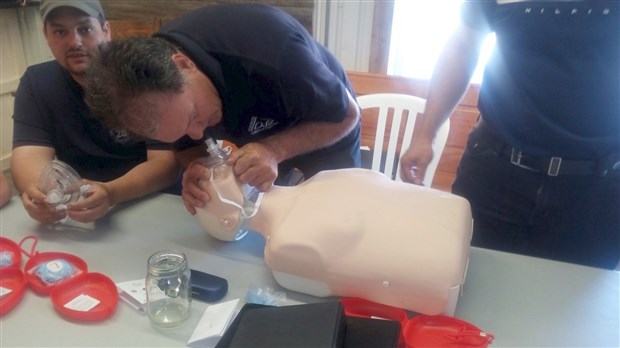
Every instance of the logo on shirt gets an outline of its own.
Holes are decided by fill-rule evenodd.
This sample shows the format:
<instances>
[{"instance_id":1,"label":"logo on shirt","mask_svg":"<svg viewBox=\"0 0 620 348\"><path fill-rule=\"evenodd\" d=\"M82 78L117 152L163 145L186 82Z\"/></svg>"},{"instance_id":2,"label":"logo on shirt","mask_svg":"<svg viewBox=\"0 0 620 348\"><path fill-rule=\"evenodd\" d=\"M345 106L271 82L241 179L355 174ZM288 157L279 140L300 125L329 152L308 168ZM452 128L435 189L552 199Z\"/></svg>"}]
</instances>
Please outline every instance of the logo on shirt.
<instances>
[{"instance_id":1,"label":"logo on shirt","mask_svg":"<svg viewBox=\"0 0 620 348\"><path fill-rule=\"evenodd\" d=\"M124 144L128 143L130 141L130 137L128 131L125 129L113 129L109 131L109 133L115 143Z\"/></svg>"},{"instance_id":2,"label":"logo on shirt","mask_svg":"<svg viewBox=\"0 0 620 348\"><path fill-rule=\"evenodd\" d=\"M534 3L533 7L527 4L524 10L526 14L540 14L569 15L573 16L578 15L608 15L611 13L611 9L606 7L595 9L591 7L587 7L587 2L580 0L564 0L564 4L570 5L574 3L575 7L568 8L560 8L557 1L542 2L538 0L496 0L497 5L509 5L515 3ZM580 5L586 5L586 7L576 7ZM553 5L554 2L556 6Z\"/></svg>"},{"instance_id":3,"label":"logo on shirt","mask_svg":"<svg viewBox=\"0 0 620 348\"><path fill-rule=\"evenodd\" d=\"M273 119L269 118L265 118L254 116L252 116L249 123L248 132L252 135L268 130L272 128L279 123Z\"/></svg>"}]
</instances>

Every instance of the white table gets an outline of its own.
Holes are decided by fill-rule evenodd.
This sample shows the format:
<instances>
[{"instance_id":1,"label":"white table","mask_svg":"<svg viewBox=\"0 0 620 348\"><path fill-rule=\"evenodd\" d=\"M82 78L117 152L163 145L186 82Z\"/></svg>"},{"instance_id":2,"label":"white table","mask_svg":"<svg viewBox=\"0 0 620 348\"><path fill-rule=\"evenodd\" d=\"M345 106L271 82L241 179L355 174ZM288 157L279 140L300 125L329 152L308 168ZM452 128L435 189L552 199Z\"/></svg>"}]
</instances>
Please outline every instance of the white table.
<instances>
[{"instance_id":1,"label":"white table","mask_svg":"<svg viewBox=\"0 0 620 348\"><path fill-rule=\"evenodd\" d=\"M620 347L620 273L492 251L473 247L463 296L459 300L456 315L495 335L494 347ZM223 300L245 297L248 285L270 286L287 294L287 304L314 302L323 300L283 289L275 283L262 258L264 243L260 235L250 234L240 241L232 243L220 242L206 235L195 219L186 212L179 196L160 194L123 206L98 223L60 229L43 226L30 219L16 197L0 213L0 230L2 236L17 242L27 234L38 237L37 250L67 252L81 257L88 263L89 271L105 273L116 282L144 278L148 256L161 249L172 248L186 252L191 267L226 278L229 283L229 292ZM65 320L56 313L49 298L37 295L28 289L21 302L0 320L0 347L30 346L153 347L184 347L207 304L193 300L191 318L181 327L164 330L154 328L143 314L120 302L116 312L110 319L95 323L82 323Z\"/></svg>"}]
</instances>

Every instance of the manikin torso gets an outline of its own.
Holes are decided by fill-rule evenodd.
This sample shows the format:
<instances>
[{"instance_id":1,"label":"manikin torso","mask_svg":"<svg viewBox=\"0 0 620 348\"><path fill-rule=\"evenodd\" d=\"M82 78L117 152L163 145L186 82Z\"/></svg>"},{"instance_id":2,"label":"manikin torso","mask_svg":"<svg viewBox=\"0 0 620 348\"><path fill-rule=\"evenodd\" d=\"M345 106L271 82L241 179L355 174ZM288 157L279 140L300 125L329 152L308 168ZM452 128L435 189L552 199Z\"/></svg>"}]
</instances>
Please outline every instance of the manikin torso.
<instances>
[{"instance_id":1,"label":"manikin torso","mask_svg":"<svg viewBox=\"0 0 620 348\"><path fill-rule=\"evenodd\" d=\"M344 169L321 172L298 186L290 187L274 187L263 196L255 215L248 219L244 227L261 234L266 238L265 261L280 285L289 289L317 296L336 296L358 297L426 314L453 313L457 294L464 279L471 235L471 214L468 202L462 198L444 192L391 180L380 173L364 169ZM197 217L207 232L219 239L234 240L243 218L239 208L223 202L220 198L243 205L243 193L233 174L220 172L213 180L204 182L203 186L213 198L204 209L198 209Z\"/></svg>"}]
</instances>

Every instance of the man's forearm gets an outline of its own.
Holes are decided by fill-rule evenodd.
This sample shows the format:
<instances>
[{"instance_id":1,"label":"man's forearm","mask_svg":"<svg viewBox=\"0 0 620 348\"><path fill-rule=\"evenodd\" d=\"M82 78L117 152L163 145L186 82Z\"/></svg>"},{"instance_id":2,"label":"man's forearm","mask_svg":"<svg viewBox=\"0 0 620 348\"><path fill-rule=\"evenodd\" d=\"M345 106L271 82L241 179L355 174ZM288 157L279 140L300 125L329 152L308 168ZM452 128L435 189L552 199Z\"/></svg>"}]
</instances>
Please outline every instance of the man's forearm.
<instances>
[{"instance_id":1,"label":"man's forearm","mask_svg":"<svg viewBox=\"0 0 620 348\"><path fill-rule=\"evenodd\" d=\"M15 185L20 192L23 192L28 186L38 184L41 173L45 167L54 159L55 152L53 148L40 146L21 146L13 149L11 159L11 167L12 177Z\"/></svg>"},{"instance_id":2,"label":"man's forearm","mask_svg":"<svg viewBox=\"0 0 620 348\"><path fill-rule=\"evenodd\" d=\"M450 39L438 61L429 86L426 108L420 124L420 129L417 133L420 137L432 139L442 124L450 115L466 91L478 61L480 49L486 35L485 33L475 31L463 25Z\"/></svg>"},{"instance_id":3,"label":"man's forearm","mask_svg":"<svg viewBox=\"0 0 620 348\"><path fill-rule=\"evenodd\" d=\"M111 196L111 204L113 205L139 198L151 193L159 191L173 184L177 177L180 167L175 161L171 161L171 158L152 158L138 165L122 176L104 184L108 189Z\"/></svg>"}]
</instances>

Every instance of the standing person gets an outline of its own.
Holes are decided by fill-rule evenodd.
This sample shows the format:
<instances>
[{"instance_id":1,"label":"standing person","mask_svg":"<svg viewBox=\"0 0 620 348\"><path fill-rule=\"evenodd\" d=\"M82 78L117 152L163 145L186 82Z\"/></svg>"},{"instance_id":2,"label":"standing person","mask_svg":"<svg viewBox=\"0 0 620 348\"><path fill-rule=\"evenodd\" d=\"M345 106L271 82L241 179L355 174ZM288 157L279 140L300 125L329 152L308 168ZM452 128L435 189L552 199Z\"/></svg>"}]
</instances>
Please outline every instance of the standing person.
<instances>
[{"instance_id":1,"label":"standing person","mask_svg":"<svg viewBox=\"0 0 620 348\"><path fill-rule=\"evenodd\" d=\"M345 71L336 59L310 36L303 26L284 11L264 4L227 4L209 6L186 13L164 27L152 38L135 38L109 44L102 48L101 57L89 72L89 105L110 124L124 127L148 138L175 143L181 163L188 166L183 177L183 197L189 211L193 214L195 206L203 207L209 196L197 184L206 174L199 158L207 155L203 142L209 136L229 140L240 148L229 158L239 179L263 191L270 189L277 177L279 184L286 184L286 176L296 167L307 178L324 169L359 167L360 122L359 109Z\"/></svg>"},{"instance_id":2,"label":"standing person","mask_svg":"<svg viewBox=\"0 0 620 348\"><path fill-rule=\"evenodd\" d=\"M100 44L110 41L111 30L98 1L42 1L41 12L44 25L44 35L56 60L35 65L28 68L21 80L15 97L13 143L11 166L14 181L21 194L23 205L31 217L43 223L53 222L68 216L76 221L85 222L93 221L105 215L111 206L161 190L174 183L179 167L169 146L165 144L151 144L148 148L145 142L137 142L131 139L126 132L106 128L100 121L92 117L84 100L85 74ZM46 196L37 185L42 169L55 158L65 162L76 170L92 187L86 194L87 198L68 205L67 211L56 211L45 203Z\"/></svg>"},{"instance_id":3,"label":"standing person","mask_svg":"<svg viewBox=\"0 0 620 348\"><path fill-rule=\"evenodd\" d=\"M414 139L411 146L402 156L403 180L416 183L420 181L432 156L431 143L438 127L449 115L465 91L477 61L482 42L489 32L496 34L495 50L486 67L478 104L481 116L470 136L451 191L467 198L471 202L474 218L473 245L604 268L615 268L620 258L620 36L620 1L464 1L462 11L462 23L448 43L436 67L431 83L420 136Z\"/></svg>"}]
</instances>

